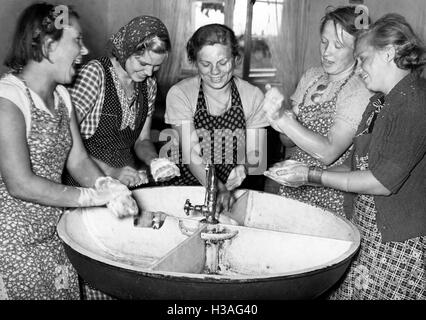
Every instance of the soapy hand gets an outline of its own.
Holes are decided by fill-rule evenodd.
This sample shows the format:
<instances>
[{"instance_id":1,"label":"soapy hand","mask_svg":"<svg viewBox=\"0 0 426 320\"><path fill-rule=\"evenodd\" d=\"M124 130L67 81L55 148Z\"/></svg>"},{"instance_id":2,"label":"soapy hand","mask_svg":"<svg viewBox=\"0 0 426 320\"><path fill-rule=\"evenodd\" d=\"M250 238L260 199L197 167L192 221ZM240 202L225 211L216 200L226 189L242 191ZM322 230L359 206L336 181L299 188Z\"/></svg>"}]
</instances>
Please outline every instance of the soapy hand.
<instances>
[{"instance_id":1,"label":"soapy hand","mask_svg":"<svg viewBox=\"0 0 426 320\"><path fill-rule=\"evenodd\" d=\"M262 103L262 109L265 113L267 120L271 123L278 119L280 115L279 113L281 109L284 98L283 94L276 88L272 88L270 84L266 84L265 89L267 90L265 94L265 97Z\"/></svg>"},{"instance_id":2,"label":"soapy hand","mask_svg":"<svg viewBox=\"0 0 426 320\"><path fill-rule=\"evenodd\" d=\"M246 169L244 165L237 165L237 166L233 168L229 175L226 183L225 186L228 190L233 190L238 187L239 187L246 177Z\"/></svg>"},{"instance_id":3,"label":"soapy hand","mask_svg":"<svg viewBox=\"0 0 426 320\"><path fill-rule=\"evenodd\" d=\"M106 205L117 217L122 217L130 215L136 215L138 212L138 208L136 202L131 196L131 191L123 184L119 181L110 177L99 177L95 183L95 188L78 188L80 191L78 202L81 207L98 206Z\"/></svg>"},{"instance_id":4,"label":"soapy hand","mask_svg":"<svg viewBox=\"0 0 426 320\"><path fill-rule=\"evenodd\" d=\"M309 167L304 163L292 160L285 160L287 161L280 162L276 164L267 171L264 172L264 175L277 182L282 185L292 187L298 187L307 184L308 180L308 175Z\"/></svg>"},{"instance_id":5,"label":"soapy hand","mask_svg":"<svg viewBox=\"0 0 426 320\"><path fill-rule=\"evenodd\" d=\"M157 158L153 160L152 159L150 166L150 170L153 177L156 182L161 182L169 180L177 176L180 176L180 171L176 164L172 162L166 158Z\"/></svg>"}]
</instances>

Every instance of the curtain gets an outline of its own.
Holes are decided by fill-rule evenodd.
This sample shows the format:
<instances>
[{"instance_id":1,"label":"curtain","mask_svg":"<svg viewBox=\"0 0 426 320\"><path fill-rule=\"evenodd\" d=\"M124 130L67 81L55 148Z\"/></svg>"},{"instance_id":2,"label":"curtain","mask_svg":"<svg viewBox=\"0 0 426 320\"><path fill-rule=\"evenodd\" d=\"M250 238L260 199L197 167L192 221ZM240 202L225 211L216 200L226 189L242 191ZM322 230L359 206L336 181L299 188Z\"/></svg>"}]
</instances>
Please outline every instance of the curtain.
<instances>
[{"instance_id":1,"label":"curtain","mask_svg":"<svg viewBox=\"0 0 426 320\"><path fill-rule=\"evenodd\" d=\"M168 29L171 42L172 49L167 60L161 67L157 74L159 86L159 90L164 99L168 89L178 81L181 69L181 62L185 54L186 47L186 43L189 38L188 32L190 32L190 19L188 19L188 15L191 11L191 6L192 0L154 0L154 16L158 17L165 24Z\"/></svg>"},{"instance_id":2,"label":"curtain","mask_svg":"<svg viewBox=\"0 0 426 320\"><path fill-rule=\"evenodd\" d=\"M277 80L281 82L283 88L280 88L285 95L287 101L293 93L301 76L305 69L306 53L309 35L309 15L310 7L309 0L284 0L284 3L275 1L270 1L271 5L275 5L275 16L269 17L271 23L278 31L278 35L266 37L271 52L272 60L274 66L277 70Z\"/></svg>"}]
</instances>

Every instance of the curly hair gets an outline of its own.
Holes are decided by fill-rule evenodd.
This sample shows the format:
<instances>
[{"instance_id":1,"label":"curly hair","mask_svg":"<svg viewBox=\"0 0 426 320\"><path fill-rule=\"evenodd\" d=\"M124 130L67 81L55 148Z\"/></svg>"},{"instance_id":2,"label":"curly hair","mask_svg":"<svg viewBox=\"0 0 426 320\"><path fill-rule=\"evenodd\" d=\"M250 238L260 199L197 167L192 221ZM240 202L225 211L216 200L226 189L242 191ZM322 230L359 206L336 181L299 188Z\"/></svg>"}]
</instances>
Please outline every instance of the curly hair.
<instances>
[{"instance_id":1,"label":"curly hair","mask_svg":"<svg viewBox=\"0 0 426 320\"><path fill-rule=\"evenodd\" d=\"M188 42L186 48L189 61L193 64L197 59L197 54L204 46L209 45L220 44L230 47L233 58L240 58L240 54L241 54L239 46L238 41L233 30L226 26L221 24L208 24L197 29Z\"/></svg>"}]
</instances>

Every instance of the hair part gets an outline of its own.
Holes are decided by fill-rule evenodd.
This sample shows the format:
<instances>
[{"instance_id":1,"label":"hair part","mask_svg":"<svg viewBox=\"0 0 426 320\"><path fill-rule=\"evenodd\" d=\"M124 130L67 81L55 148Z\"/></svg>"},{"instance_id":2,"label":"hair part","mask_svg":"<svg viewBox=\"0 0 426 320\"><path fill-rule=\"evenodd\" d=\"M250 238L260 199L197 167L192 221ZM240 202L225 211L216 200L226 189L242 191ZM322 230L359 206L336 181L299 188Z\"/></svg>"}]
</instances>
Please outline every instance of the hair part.
<instances>
[{"instance_id":1,"label":"hair part","mask_svg":"<svg viewBox=\"0 0 426 320\"><path fill-rule=\"evenodd\" d=\"M158 54L167 54L171 49L171 43L169 37L165 35L156 35L152 34L154 35L149 35L143 39L143 41L136 46L135 51L133 54L143 55L146 51L151 51Z\"/></svg>"},{"instance_id":2,"label":"hair part","mask_svg":"<svg viewBox=\"0 0 426 320\"><path fill-rule=\"evenodd\" d=\"M385 15L379 19L367 30L360 34L356 41L357 46L363 39L369 45L378 50L382 50L389 46L393 46L395 49L394 63L401 69L415 71L413 70L421 69L426 63L426 49L423 43L415 33L410 25L403 16L395 13L391 13Z\"/></svg>"},{"instance_id":3,"label":"hair part","mask_svg":"<svg viewBox=\"0 0 426 320\"><path fill-rule=\"evenodd\" d=\"M56 5L45 3L36 3L26 8L21 14L18 20L14 34L11 48L4 62L4 65L19 73L27 64L31 60L41 62L44 58L48 59L43 49L46 39L48 38L54 41L58 41L62 38L63 32L63 28L56 28L55 21L58 16L55 12ZM67 6L69 17L79 18L79 16L71 7Z\"/></svg>"},{"instance_id":4,"label":"hair part","mask_svg":"<svg viewBox=\"0 0 426 320\"><path fill-rule=\"evenodd\" d=\"M231 50L232 56L238 60L241 56L239 44L237 39L233 30L226 26L221 24L208 24L197 29L188 42L186 47L188 59L191 63L195 63L197 59L197 55L202 48L207 45L211 45L220 44L229 47Z\"/></svg>"}]
</instances>

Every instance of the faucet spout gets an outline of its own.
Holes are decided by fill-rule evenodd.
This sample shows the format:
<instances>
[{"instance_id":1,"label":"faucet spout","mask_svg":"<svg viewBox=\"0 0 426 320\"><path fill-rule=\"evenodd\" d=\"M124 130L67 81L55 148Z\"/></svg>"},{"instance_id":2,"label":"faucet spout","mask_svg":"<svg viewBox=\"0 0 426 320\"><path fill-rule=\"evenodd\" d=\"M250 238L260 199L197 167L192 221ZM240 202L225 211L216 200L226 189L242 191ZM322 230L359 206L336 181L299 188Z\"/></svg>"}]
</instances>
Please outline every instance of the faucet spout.
<instances>
[{"instance_id":1,"label":"faucet spout","mask_svg":"<svg viewBox=\"0 0 426 320\"><path fill-rule=\"evenodd\" d=\"M207 164L207 179L205 199L206 218L207 222L212 223L218 223L215 217L216 208L217 204L217 189L218 191L217 182L217 178L215 172L215 166L212 164Z\"/></svg>"},{"instance_id":2,"label":"faucet spout","mask_svg":"<svg viewBox=\"0 0 426 320\"><path fill-rule=\"evenodd\" d=\"M219 223L215 216L217 203L217 193L218 189L217 184L217 178L215 172L215 168L213 164L208 164L206 167L206 187L205 200L203 205L197 205L193 206L187 198L184 207L184 212L188 215L196 213L200 213L206 217L200 221L204 223L215 224Z\"/></svg>"}]
</instances>

